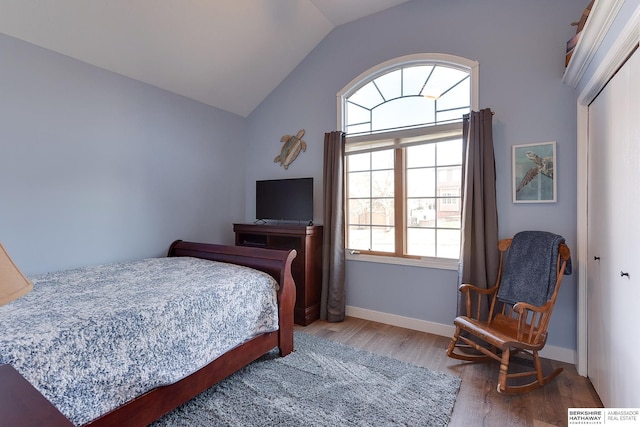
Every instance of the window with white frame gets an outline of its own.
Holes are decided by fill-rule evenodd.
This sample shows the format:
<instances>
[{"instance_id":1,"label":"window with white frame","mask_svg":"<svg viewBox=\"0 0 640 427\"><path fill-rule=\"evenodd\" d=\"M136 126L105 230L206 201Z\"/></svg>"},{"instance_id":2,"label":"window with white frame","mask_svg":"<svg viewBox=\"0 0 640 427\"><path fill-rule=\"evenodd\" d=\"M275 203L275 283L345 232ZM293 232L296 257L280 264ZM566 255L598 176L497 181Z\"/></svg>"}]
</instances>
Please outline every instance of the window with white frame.
<instances>
[{"instance_id":1,"label":"window with white frame","mask_svg":"<svg viewBox=\"0 0 640 427\"><path fill-rule=\"evenodd\" d=\"M434 258L455 259L459 258L461 215L462 116L476 107L477 63L462 58L439 54L424 54L405 57L390 61L364 73L352 82L339 95L341 128L346 132L345 160L346 180L346 248L359 253L407 258Z\"/></svg>"}]
</instances>

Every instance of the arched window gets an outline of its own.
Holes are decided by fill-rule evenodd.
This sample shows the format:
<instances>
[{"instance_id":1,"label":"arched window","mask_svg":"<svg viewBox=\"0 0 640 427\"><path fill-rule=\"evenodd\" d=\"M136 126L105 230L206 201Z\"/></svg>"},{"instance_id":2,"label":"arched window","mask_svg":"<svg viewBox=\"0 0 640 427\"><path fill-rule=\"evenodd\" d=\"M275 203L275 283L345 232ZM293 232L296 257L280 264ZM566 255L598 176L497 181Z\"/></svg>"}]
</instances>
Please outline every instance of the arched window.
<instances>
[{"instance_id":1,"label":"arched window","mask_svg":"<svg viewBox=\"0 0 640 427\"><path fill-rule=\"evenodd\" d=\"M408 258L433 258L458 259L460 243L462 137L462 117L472 109L477 109L477 63L463 58L440 54L421 54L398 58L375 67L358 76L338 94L340 128L347 134L345 157L347 176L347 248L354 252Z\"/></svg>"}]
</instances>

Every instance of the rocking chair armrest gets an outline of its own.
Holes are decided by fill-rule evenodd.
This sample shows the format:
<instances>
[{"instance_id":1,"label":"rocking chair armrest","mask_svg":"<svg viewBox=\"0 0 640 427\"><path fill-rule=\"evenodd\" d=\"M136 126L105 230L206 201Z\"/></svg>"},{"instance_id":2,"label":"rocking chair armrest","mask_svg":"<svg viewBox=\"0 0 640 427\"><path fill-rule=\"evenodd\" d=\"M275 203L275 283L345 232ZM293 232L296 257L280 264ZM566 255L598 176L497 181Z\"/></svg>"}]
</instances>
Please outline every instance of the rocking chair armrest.
<instances>
[{"instance_id":1,"label":"rocking chair armrest","mask_svg":"<svg viewBox=\"0 0 640 427\"><path fill-rule=\"evenodd\" d=\"M482 313L481 309L484 298L481 298L482 295L492 295L497 292L498 286L486 289L477 287L477 286L469 284L462 284L459 288L460 293L464 296L467 317L477 320L480 320Z\"/></svg>"},{"instance_id":2,"label":"rocking chair armrest","mask_svg":"<svg viewBox=\"0 0 640 427\"><path fill-rule=\"evenodd\" d=\"M470 284L461 284L458 289L460 293L467 293L471 291L481 294L491 295L497 291L498 287L496 286L486 289L477 287L477 286Z\"/></svg>"},{"instance_id":3,"label":"rocking chair armrest","mask_svg":"<svg viewBox=\"0 0 640 427\"><path fill-rule=\"evenodd\" d=\"M543 343L546 339L546 330L550 313L554 304L551 301L541 306L535 306L521 301L513 306L513 312L518 314L517 325L517 339L524 341L530 344L536 344Z\"/></svg>"},{"instance_id":4,"label":"rocking chair armrest","mask_svg":"<svg viewBox=\"0 0 640 427\"><path fill-rule=\"evenodd\" d=\"M533 311L539 313L546 313L549 309L552 303L548 302L541 306L536 306L523 302L517 302L513 307L513 311L517 312L518 314L522 314L526 312L526 310Z\"/></svg>"}]
</instances>

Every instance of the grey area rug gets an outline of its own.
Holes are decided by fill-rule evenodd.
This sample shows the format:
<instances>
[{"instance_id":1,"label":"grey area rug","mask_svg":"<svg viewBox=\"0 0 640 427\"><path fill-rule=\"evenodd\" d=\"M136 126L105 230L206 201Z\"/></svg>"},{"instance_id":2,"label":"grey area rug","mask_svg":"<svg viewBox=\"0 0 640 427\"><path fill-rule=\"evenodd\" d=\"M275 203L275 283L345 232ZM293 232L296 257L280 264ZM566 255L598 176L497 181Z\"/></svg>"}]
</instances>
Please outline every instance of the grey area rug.
<instances>
[{"instance_id":1,"label":"grey area rug","mask_svg":"<svg viewBox=\"0 0 640 427\"><path fill-rule=\"evenodd\" d=\"M461 382L460 378L346 346L339 343L302 333L295 332L295 352L285 357L280 357L273 351L224 380L154 423L152 427L171 426L442 426L448 425Z\"/></svg>"}]
</instances>

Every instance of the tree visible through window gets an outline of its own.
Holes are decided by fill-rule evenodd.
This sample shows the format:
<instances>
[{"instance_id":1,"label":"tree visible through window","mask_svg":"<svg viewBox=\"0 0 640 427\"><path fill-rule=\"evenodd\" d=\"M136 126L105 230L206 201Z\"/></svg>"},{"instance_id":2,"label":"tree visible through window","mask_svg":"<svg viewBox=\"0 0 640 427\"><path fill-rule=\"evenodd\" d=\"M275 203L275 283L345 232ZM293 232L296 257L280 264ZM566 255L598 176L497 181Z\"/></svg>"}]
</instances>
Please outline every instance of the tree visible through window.
<instances>
[{"instance_id":1,"label":"tree visible through window","mask_svg":"<svg viewBox=\"0 0 640 427\"><path fill-rule=\"evenodd\" d=\"M458 258L460 245L462 134L462 116L470 111L475 97L472 90L477 64L467 60L446 55L422 55L402 58L383 65L360 77L340 94L342 101L342 129L347 133L345 154L347 193L347 248L365 253L406 257Z\"/></svg>"}]
</instances>

